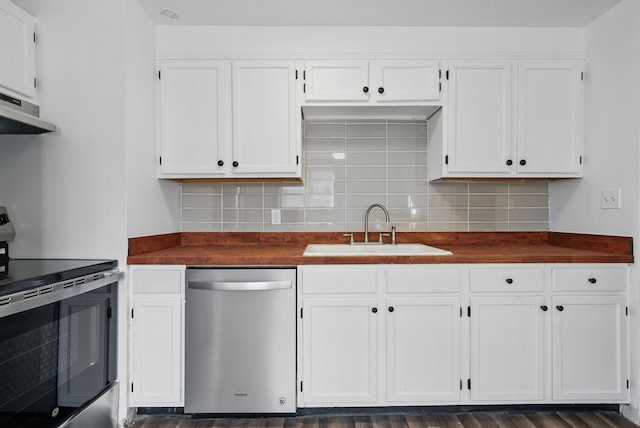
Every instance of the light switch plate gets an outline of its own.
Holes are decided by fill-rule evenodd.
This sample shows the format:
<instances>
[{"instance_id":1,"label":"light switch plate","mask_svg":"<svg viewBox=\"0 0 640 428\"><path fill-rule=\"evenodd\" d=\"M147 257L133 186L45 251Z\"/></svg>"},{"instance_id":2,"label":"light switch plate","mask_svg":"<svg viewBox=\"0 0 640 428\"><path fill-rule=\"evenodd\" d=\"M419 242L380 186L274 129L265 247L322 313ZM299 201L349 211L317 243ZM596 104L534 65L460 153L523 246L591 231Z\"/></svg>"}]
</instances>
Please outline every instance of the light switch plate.
<instances>
[{"instance_id":1,"label":"light switch plate","mask_svg":"<svg viewBox=\"0 0 640 428\"><path fill-rule=\"evenodd\" d=\"M279 209L272 209L271 212L271 224L274 225L280 225L281 223L281 210Z\"/></svg>"},{"instance_id":2,"label":"light switch plate","mask_svg":"<svg viewBox=\"0 0 640 428\"><path fill-rule=\"evenodd\" d=\"M620 189L601 190L601 209L621 209L620 196Z\"/></svg>"}]
</instances>

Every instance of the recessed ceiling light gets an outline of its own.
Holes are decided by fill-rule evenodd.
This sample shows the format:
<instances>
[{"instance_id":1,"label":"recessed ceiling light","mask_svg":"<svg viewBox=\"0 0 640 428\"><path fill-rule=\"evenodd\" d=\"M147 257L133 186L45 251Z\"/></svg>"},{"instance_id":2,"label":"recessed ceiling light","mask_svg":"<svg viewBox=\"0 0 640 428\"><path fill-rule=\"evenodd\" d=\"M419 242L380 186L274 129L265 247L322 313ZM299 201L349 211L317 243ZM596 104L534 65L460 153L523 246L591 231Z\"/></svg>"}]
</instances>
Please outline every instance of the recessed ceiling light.
<instances>
[{"instance_id":1,"label":"recessed ceiling light","mask_svg":"<svg viewBox=\"0 0 640 428\"><path fill-rule=\"evenodd\" d=\"M167 8L165 8L161 10L160 14L166 18L170 20L174 20L178 18L178 14L174 10Z\"/></svg>"}]
</instances>

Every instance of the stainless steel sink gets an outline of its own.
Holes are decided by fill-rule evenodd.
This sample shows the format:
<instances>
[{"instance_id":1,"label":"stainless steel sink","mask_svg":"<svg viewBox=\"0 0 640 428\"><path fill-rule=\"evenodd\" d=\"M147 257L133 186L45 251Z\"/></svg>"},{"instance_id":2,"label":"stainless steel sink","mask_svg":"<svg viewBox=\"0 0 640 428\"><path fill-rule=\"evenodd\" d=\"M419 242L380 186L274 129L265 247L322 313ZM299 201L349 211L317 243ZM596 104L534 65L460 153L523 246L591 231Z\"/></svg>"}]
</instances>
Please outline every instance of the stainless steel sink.
<instances>
[{"instance_id":1,"label":"stainless steel sink","mask_svg":"<svg viewBox=\"0 0 640 428\"><path fill-rule=\"evenodd\" d=\"M450 251L444 250L426 245L413 243L405 243L401 244L386 244L382 245L372 244L365 245L359 244L308 244L304 252L304 256L403 256L440 256L453 255Z\"/></svg>"}]
</instances>

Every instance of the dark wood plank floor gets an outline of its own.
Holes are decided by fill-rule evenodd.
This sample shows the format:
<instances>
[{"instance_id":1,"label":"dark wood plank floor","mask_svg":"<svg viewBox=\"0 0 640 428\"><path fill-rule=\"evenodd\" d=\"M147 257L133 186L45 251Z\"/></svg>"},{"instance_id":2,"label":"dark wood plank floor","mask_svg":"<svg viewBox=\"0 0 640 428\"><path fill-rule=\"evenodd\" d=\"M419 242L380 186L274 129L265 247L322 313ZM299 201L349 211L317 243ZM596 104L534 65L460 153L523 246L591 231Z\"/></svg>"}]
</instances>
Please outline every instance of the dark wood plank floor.
<instances>
[{"instance_id":1,"label":"dark wood plank floor","mask_svg":"<svg viewBox=\"0 0 640 428\"><path fill-rule=\"evenodd\" d=\"M422 413L339 416L322 415L287 417L243 418L207 418L193 419L189 417L171 416L139 415L130 427L141 428L211 428L236 427L259 428L265 427L282 428L298 427L321 428L491 428L634 428L638 427L616 412L608 411L585 412L579 411L560 411L558 412L485 412L463 413Z\"/></svg>"}]
</instances>

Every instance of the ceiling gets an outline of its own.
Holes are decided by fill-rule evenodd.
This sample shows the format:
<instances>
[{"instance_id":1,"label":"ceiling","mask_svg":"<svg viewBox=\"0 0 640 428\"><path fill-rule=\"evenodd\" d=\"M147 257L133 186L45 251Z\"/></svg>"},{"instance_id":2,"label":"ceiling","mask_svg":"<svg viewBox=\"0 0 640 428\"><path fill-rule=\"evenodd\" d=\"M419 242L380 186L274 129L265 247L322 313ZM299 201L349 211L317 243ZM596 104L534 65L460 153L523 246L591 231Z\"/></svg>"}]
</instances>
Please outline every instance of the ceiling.
<instances>
[{"instance_id":1,"label":"ceiling","mask_svg":"<svg viewBox=\"0 0 640 428\"><path fill-rule=\"evenodd\" d=\"M622 0L137 0L158 25L213 25L236 26L416 26L533 27L584 27ZM162 8L173 9L179 16L171 21L160 14Z\"/></svg>"}]
</instances>

